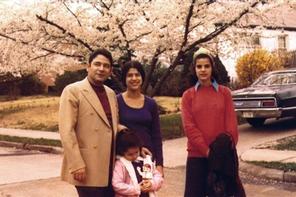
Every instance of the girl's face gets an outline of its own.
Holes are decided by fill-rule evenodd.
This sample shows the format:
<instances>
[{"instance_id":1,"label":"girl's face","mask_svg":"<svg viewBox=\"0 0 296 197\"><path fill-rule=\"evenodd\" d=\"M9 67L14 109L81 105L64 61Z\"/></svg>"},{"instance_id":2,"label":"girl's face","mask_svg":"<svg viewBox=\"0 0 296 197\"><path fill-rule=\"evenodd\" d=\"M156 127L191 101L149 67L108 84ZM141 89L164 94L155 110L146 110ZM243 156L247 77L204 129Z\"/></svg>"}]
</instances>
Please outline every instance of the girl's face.
<instances>
[{"instance_id":1,"label":"girl's face","mask_svg":"<svg viewBox=\"0 0 296 197\"><path fill-rule=\"evenodd\" d=\"M132 148L128 148L128 149L124 154L124 158L130 161L135 161L139 156L140 152L140 148L138 147L130 147Z\"/></svg>"},{"instance_id":2,"label":"girl's face","mask_svg":"<svg viewBox=\"0 0 296 197\"><path fill-rule=\"evenodd\" d=\"M200 58L196 60L195 69L196 74L198 78L201 83L206 84L211 82L212 72L212 67L211 62L209 58Z\"/></svg>"},{"instance_id":3,"label":"girl's face","mask_svg":"<svg viewBox=\"0 0 296 197\"><path fill-rule=\"evenodd\" d=\"M139 90L141 89L142 81L142 77L139 71L135 68L130 68L128 72L127 71L126 79L126 83L127 89L132 90Z\"/></svg>"}]
</instances>

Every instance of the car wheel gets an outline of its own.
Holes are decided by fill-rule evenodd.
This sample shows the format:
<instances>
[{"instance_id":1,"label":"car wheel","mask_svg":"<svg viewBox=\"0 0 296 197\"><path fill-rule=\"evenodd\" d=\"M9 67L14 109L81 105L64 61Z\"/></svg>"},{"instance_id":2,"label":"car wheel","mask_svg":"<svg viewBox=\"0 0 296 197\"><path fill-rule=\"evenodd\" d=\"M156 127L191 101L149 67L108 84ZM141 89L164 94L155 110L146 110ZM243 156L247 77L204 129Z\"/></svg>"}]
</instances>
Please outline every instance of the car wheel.
<instances>
[{"instance_id":1,"label":"car wheel","mask_svg":"<svg viewBox=\"0 0 296 197\"><path fill-rule=\"evenodd\" d=\"M263 125L266 119L264 118L248 118L246 119L249 124L256 128L257 127L259 127Z\"/></svg>"}]
</instances>

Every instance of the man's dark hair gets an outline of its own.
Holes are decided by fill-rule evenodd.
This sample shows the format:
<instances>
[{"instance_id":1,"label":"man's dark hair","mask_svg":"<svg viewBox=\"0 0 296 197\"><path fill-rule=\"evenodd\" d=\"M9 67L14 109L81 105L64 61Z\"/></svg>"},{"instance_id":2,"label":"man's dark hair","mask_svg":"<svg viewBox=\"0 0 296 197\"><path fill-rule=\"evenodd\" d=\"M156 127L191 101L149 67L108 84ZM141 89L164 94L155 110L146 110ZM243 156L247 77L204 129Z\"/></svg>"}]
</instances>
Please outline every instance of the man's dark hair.
<instances>
[{"instance_id":1,"label":"man's dark hair","mask_svg":"<svg viewBox=\"0 0 296 197\"><path fill-rule=\"evenodd\" d=\"M111 66L113 66L113 59L111 54L107 49L101 48L102 49L97 49L90 54L88 61L89 64L91 64L94 58L95 59L98 55L102 55L107 58L110 62Z\"/></svg>"},{"instance_id":2,"label":"man's dark hair","mask_svg":"<svg viewBox=\"0 0 296 197\"><path fill-rule=\"evenodd\" d=\"M129 70L129 69L134 68L139 72L142 78L143 83L145 79L145 71L141 63L137 61L130 61L128 62L127 62L123 65L122 70L122 77L121 77L123 85L126 87L126 77Z\"/></svg>"},{"instance_id":3,"label":"man's dark hair","mask_svg":"<svg viewBox=\"0 0 296 197\"><path fill-rule=\"evenodd\" d=\"M128 129L125 129L121 131L117 134L116 145L116 153L121 156L123 156L126 151L130 148L139 147L140 149L142 145L141 141L137 135L132 131Z\"/></svg>"}]
</instances>

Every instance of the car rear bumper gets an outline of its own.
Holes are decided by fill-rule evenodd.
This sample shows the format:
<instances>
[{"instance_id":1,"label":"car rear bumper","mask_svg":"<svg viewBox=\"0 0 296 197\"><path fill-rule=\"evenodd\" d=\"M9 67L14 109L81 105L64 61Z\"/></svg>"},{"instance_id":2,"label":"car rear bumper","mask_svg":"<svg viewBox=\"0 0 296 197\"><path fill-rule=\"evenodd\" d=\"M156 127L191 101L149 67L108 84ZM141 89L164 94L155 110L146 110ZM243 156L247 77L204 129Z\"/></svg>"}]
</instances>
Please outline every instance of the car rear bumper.
<instances>
[{"instance_id":1,"label":"car rear bumper","mask_svg":"<svg viewBox=\"0 0 296 197\"><path fill-rule=\"evenodd\" d=\"M238 116L245 118L280 118L280 117L293 115L296 111L296 107L289 107L287 108L247 108L235 109L236 112Z\"/></svg>"},{"instance_id":2,"label":"car rear bumper","mask_svg":"<svg viewBox=\"0 0 296 197\"><path fill-rule=\"evenodd\" d=\"M282 109L280 108L268 108L264 109L260 108L255 108L253 109L235 109L236 112L238 116L245 118L276 118L281 117L282 113Z\"/></svg>"}]
</instances>

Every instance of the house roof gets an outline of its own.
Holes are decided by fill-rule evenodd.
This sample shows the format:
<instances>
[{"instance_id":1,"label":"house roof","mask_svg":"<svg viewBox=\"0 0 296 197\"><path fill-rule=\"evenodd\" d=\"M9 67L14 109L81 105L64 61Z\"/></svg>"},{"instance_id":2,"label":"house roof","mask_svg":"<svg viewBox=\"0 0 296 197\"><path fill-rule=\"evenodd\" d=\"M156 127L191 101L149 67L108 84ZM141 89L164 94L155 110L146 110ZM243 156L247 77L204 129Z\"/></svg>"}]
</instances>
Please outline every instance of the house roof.
<instances>
[{"instance_id":1,"label":"house roof","mask_svg":"<svg viewBox=\"0 0 296 197\"><path fill-rule=\"evenodd\" d=\"M284 4L281 4L274 6L271 8L262 8L262 12L261 16L255 13L250 13L243 16L239 23L240 26L244 26L244 27L248 26L251 27L260 26L264 26L265 28L274 29L282 29L296 31L296 5Z\"/></svg>"},{"instance_id":2,"label":"house roof","mask_svg":"<svg viewBox=\"0 0 296 197\"><path fill-rule=\"evenodd\" d=\"M237 24L237 26L242 27L254 28L258 26L262 26L268 29L281 29L293 31L296 31L296 3L291 4L284 3L280 4L274 5L271 8L270 5L262 5L259 12L255 12L249 13L245 15L241 18ZM224 22L222 21L215 24L219 26L223 24Z\"/></svg>"}]
</instances>

